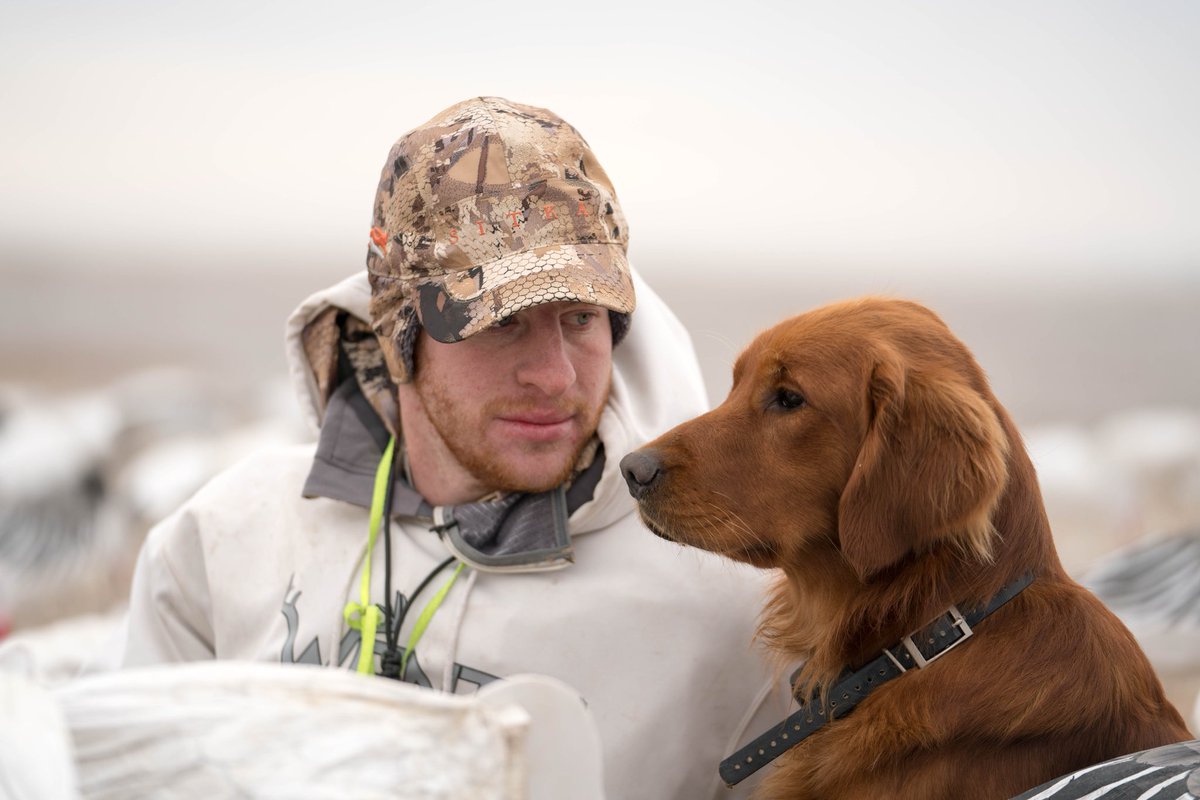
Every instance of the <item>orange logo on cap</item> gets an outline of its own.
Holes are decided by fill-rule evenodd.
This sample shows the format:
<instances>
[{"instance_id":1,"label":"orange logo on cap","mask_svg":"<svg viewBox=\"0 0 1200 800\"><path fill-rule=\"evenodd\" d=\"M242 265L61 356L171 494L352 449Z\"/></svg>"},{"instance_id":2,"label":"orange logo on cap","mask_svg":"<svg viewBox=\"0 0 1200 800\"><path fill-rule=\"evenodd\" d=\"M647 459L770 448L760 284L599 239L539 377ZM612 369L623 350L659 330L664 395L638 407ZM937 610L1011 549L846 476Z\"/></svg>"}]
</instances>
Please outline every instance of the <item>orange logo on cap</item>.
<instances>
[{"instance_id":1,"label":"orange logo on cap","mask_svg":"<svg viewBox=\"0 0 1200 800\"><path fill-rule=\"evenodd\" d=\"M386 255L387 245L387 235L380 229L376 227L372 227L370 230L370 238Z\"/></svg>"}]
</instances>

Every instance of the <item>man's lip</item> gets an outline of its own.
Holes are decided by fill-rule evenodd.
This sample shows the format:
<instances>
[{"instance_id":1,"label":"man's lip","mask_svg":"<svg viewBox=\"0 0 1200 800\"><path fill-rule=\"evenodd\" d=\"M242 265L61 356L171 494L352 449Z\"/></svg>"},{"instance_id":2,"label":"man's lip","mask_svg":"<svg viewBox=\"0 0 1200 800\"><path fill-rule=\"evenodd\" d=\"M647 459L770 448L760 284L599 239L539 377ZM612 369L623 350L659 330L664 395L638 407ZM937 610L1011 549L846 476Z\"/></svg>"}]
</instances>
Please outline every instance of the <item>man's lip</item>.
<instances>
[{"instance_id":1,"label":"man's lip","mask_svg":"<svg viewBox=\"0 0 1200 800\"><path fill-rule=\"evenodd\" d=\"M502 421L528 425L538 425L551 426L570 421L574 415L555 411L556 412L527 412L509 415L503 415L499 417Z\"/></svg>"},{"instance_id":2,"label":"man's lip","mask_svg":"<svg viewBox=\"0 0 1200 800\"><path fill-rule=\"evenodd\" d=\"M576 416L556 411L554 412L523 412L512 415L501 416L496 419L507 436L526 441L546 443L558 442L572 437Z\"/></svg>"}]
</instances>

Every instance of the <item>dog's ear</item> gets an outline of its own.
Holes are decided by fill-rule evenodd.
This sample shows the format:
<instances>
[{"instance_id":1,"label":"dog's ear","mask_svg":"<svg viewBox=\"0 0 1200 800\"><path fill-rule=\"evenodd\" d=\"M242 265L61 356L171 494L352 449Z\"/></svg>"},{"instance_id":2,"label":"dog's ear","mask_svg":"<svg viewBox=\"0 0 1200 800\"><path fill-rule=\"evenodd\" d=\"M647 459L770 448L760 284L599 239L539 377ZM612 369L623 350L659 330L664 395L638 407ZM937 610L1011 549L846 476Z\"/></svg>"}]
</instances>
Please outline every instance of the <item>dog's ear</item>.
<instances>
[{"instance_id":1,"label":"dog's ear","mask_svg":"<svg viewBox=\"0 0 1200 800\"><path fill-rule=\"evenodd\" d=\"M934 372L909 369L898 352L884 352L875 365L869 384L870 424L839 506L839 534L842 554L864 582L911 552L951 537L966 553L989 560L994 529L989 518L1006 484L1008 442L996 413L962 375L943 367Z\"/></svg>"}]
</instances>

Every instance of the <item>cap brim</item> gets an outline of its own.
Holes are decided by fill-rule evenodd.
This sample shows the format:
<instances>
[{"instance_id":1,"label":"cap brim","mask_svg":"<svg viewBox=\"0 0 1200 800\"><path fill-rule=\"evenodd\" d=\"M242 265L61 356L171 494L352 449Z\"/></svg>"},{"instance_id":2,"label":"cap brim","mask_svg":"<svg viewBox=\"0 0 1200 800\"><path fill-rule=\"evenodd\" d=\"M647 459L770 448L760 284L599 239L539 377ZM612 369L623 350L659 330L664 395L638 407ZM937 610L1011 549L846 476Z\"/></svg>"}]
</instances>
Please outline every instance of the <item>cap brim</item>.
<instances>
[{"instance_id":1,"label":"cap brim","mask_svg":"<svg viewBox=\"0 0 1200 800\"><path fill-rule=\"evenodd\" d=\"M549 302L578 302L596 305L621 313L632 313L636 303L627 257L621 244L594 244L555 245L523 251L471 269L419 280L415 288L415 304L419 320L431 337L440 342L460 341L526 308Z\"/></svg>"}]
</instances>

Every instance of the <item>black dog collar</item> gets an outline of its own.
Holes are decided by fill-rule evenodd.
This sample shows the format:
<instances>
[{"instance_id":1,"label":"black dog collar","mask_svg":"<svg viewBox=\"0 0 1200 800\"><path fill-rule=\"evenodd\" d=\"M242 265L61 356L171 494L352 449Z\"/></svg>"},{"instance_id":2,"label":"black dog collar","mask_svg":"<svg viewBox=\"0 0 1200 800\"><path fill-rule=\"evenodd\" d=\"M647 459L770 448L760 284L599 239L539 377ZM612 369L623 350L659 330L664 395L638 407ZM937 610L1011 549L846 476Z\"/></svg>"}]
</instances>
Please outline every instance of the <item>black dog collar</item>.
<instances>
[{"instance_id":1,"label":"black dog collar","mask_svg":"<svg viewBox=\"0 0 1200 800\"><path fill-rule=\"evenodd\" d=\"M1027 573L1006 586L986 604L964 613L953 605L932 623L905 637L855 672L843 675L827 695L827 707L809 708L802 703L799 710L721 762L719 770L726 785L732 787L813 733L829 721L846 715L875 689L914 667L923 668L972 636L974 627L1032 583L1034 575Z\"/></svg>"}]
</instances>

